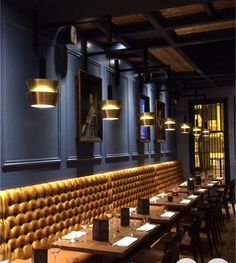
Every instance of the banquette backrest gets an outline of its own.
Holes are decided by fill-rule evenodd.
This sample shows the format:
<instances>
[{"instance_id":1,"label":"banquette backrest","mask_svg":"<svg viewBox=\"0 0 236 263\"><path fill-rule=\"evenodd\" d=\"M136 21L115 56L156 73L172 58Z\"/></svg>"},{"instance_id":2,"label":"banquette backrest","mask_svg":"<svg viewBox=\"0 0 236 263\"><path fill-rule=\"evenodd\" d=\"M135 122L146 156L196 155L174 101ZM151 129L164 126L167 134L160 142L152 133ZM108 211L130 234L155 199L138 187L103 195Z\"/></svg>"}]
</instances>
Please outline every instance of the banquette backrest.
<instances>
[{"instance_id":1,"label":"banquette backrest","mask_svg":"<svg viewBox=\"0 0 236 263\"><path fill-rule=\"evenodd\" d=\"M31 257L33 248L42 248L47 247L54 237L64 235L70 231L80 229L80 224L83 220L87 219L91 220L95 217L102 217L105 211L111 207L118 208L134 204L138 198L150 196L164 190L174 183L179 183L182 179L182 170L180 162L176 161L157 164L94 175L41 184L19 188L0 191L0 240L2 244L3 252L10 251L11 258L15 259L19 258L24 259Z\"/></svg>"}]
</instances>

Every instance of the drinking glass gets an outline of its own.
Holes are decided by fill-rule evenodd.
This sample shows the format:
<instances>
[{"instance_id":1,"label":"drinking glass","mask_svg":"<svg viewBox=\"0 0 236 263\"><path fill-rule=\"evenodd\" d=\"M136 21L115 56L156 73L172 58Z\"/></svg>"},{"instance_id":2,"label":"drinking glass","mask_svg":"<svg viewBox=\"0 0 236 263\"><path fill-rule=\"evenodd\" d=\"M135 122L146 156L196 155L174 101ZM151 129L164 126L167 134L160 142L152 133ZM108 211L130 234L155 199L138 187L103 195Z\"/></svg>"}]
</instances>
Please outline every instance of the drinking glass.
<instances>
[{"instance_id":1,"label":"drinking glass","mask_svg":"<svg viewBox=\"0 0 236 263\"><path fill-rule=\"evenodd\" d=\"M89 226L89 219L84 219L81 223L80 225L84 232L85 231L86 233L86 230ZM81 237L81 242L85 242L85 244L87 240L86 239L86 235L85 235Z\"/></svg>"},{"instance_id":2,"label":"drinking glass","mask_svg":"<svg viewBox=\"0 0 236 263\"><path fill-rule=\"evenodd\" d=\"M143 221L145 224L149 223L150 219L149 215L143 215Z\"/></svg>"},{"instance_id":3,"label":"drinking glass","mask_svg":"<svg viewBox=\"0 0 236 263\"><path fill-rule=\"evenodd\" d=\"M52 242L50 246L50 250L54 257L54 263L56 263L56 260L57 256L59 253L61 249L61 239L57 237L55 237ZM55 247L54 248L53 243L56 243L57 247Z\"/></svg>"}]
</instances>

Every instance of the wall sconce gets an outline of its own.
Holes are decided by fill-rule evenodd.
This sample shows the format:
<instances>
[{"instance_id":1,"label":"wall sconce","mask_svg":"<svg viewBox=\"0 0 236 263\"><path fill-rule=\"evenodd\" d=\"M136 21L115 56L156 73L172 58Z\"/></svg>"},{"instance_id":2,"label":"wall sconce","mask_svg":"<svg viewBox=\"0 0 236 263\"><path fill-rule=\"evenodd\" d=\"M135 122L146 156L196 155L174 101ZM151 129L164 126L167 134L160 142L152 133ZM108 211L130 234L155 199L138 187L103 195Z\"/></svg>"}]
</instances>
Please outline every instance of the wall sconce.
<instances>
[{"instance_id":1,"label":"wall sconce","mask_svg":"<svg viewBox=\"0 0 236 263\"><path fill-rule=\"evenodd\" d=\"M141 113L140 114L140 126L153 126L154 124L155 116L153 112L143 112Z\"/></svg>"},{"instance_id":2,"label":"wall sconce","mask_svg":"<svg viewBox=\"0 0 236 263\"><path fill-rule=\"evenodd\" d=\"M59 96L58 92L59 82L55 80L46 79L42 78L34 78L36 79L31 79L26 81L29 90L26 94L27 97L29 101L31 107L40 108L50 108L55 107L56 104L58 100Z\"/></svg>"}]
</instances>

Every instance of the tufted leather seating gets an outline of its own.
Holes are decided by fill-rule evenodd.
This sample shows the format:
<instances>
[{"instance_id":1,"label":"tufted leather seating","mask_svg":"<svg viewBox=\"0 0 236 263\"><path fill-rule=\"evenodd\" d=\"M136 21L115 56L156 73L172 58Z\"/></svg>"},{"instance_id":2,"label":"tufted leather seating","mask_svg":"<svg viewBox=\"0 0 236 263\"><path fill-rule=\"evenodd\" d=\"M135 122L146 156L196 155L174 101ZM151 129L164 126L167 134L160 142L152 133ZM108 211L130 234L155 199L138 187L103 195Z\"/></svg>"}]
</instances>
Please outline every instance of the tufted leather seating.
<instances>
[{"instance_id":1,"label":"tufted leather seating","mask_svg":"<svg viewBox=\"0 0 236 263\"><path fill-rule=\"evenodd\" d=\"M139 197L149 197L170 187L170 185L178 183L182 181L182 170L180 162L176 161L169 162L122 170L65 180L0 191L0 214L1 218L0 223L1 243L3 243L3 251L11 250L11 259L26 259L31 257L33 248L47 248L50 242L57 236L62 236L73 230L79 230L81 222L86 219L92 219L96 217L103 217L104 212L110 207L117 208L128 206L135 203Z\"/></svg>"}]
</instances>

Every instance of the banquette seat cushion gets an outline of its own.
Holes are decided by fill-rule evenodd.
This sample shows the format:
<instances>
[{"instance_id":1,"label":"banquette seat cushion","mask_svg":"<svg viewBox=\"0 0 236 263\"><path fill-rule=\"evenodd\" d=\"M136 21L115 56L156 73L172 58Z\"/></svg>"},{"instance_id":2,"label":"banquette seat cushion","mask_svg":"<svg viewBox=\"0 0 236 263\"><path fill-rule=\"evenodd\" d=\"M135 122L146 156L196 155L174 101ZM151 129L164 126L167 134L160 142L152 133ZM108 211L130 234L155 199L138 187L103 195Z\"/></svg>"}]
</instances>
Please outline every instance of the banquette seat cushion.
<instances>
[{"instance_id":1,"label":"banquette seat cushion","mask_svg":"<svg viewBox=\"0 0 236 263\"><path fill-rule=\"evenodd\" d=\"M135 203L138 198L150 196L166 189L172 184L182 181L182 170L180 162L175 161L159 164L149 165L135 168L76 178L41 184L18 188L0 191L0 211L1 218L0 222L1 240L3 252L9 250L12 259L26 259L31 257L33 248L47 248L50 242L57 236L62 236L73 230L79 230L81 222L86 219L92 220L104 216L104 212L110 208L118 208L128 206Z\"/></svg>"}]
</instances>

